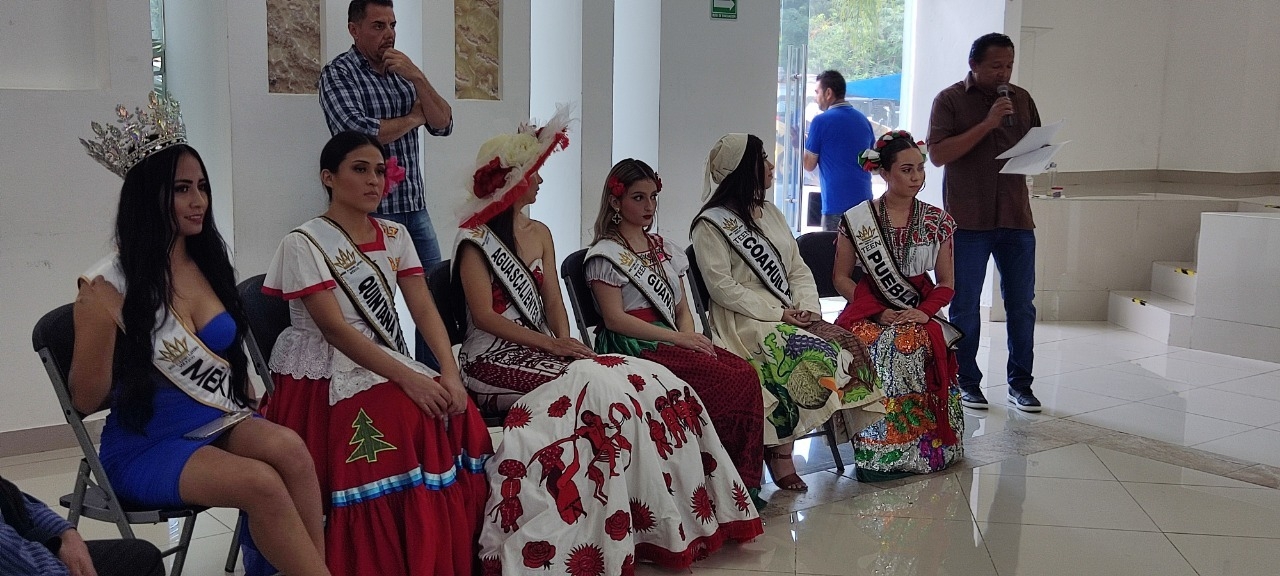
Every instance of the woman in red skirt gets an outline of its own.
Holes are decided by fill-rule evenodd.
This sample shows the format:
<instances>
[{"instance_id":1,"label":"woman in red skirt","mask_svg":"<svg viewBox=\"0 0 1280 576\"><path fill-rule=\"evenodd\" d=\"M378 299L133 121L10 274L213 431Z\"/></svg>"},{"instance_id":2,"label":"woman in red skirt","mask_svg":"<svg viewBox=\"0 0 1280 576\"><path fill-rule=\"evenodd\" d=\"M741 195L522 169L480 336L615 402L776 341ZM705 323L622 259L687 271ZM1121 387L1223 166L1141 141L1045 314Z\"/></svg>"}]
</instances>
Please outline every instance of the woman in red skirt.
<instances>
[{"instance_id":1,"label":"woman in red skirt","mask_svg":"<svg viewBox=\"0 0 1280 576\"><path fill-rule=\"evenodd\" d=\"M321 154L321 180L331 198L325 214L303 224L284 238L269 269L263 291L289 300L292 326L281 334L270 359L276 391L264 412L269 419L295 429L307 442L327 497L327 562L332 572L353 575L468 575L475 569L477 535L487 488L482 468L493 447L481 417L464 390L442 321L429 293L412 240L404 226L369 216L403 171L385 159L376 139L352 131L333 136ZM414 320L441 365L440 374L410 359L393 302L398 286Z\"/></svg>"}]
</instances>

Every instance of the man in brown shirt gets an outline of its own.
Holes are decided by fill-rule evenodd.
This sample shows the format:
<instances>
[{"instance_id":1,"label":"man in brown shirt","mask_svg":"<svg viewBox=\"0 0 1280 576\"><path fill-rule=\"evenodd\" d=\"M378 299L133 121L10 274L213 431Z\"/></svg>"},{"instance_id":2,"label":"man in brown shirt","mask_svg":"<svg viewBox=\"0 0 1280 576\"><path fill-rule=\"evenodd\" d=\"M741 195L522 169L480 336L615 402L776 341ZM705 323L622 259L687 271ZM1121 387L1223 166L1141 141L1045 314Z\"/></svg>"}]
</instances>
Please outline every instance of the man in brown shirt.
<instances>
[{"instance_id":1,"label":"man in brown shirt","mask_svg":"<svg viewBox=\"0 0 1280 576\"><path fill-rule=\"evenodd\" d=\"M1033 334L1036 315L1034 304L1035 235L1025 176L999 173L1005 161L994 158L1014 145L1032 128L1041 124L1034 101L1025 89L1009 84L1015 53L1010 37L993 32L974 41L969 56L970 73L961 81L941 91L933 102L928 139L929 157L936 166L945 166L943 189L944 206L959 226L954 236L955 294L950 306L950 319L964 334L957 348L962 405L985 410L988 403L980 388L983 375L976 361L981 327L979 304L988 260L994 257L1006 310L1009 358L1007 363L1008 403L1025 412L1039 412L1042 406L1032 393Z\"/></svg>"}]
</instances>

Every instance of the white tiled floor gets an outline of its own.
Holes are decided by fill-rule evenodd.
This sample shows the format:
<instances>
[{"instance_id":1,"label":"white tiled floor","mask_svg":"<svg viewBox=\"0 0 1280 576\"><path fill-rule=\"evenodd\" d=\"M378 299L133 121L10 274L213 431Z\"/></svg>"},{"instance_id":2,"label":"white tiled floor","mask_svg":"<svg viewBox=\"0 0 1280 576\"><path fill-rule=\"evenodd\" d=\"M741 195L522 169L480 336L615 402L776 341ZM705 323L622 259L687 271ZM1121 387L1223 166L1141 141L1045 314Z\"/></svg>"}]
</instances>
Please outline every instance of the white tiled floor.
<instances>
[{"instance_id":1,"label":"white tiled floor","mask_svg":"<svg viewBox=\"0 0 1280 576\"><path fill-rule=\"evenodd\" d=\"M693 573L710 576L801 574L1023 575L1144 574L1208 576L1280 574L1280 491L1178 464L1168 454L1188 447L1208 452L1213 465L1228 471L1263 469L1265 477L1280 478L1280 472L1254 463L1280 467L1280 365L1167 346L1105 323L1062 322L1037 325L1035 392L1045 405L1043 414L1023 414L1003 404L1005 351L1003 325L986 325L979 361L990 377L983 385L993 405L989 411L966 411L966 442L973 444L968 464L902 485L866 485L852 480L852 469L834 473L828 448L815 440L797 448L808 456L810 493L797 497L765 493L775 502L766 509L766 534L749 544L731 546L695 566ZM0 459L0 473L49 503L68 490L78 460L74 449ZM220 575L236 517L232 511L215 510L200 515L186 575ZM1037 429L1055 425L1093 430L1085 424L1123 433L1021 453L1005 445L1034 440ZM177 531L166 526L140 526L139 535L164 546ZM81 527L88 537L114 537L112 526L85 520ZM644 566L641 575L667 572Z\"/></svg>"}]
</instances>

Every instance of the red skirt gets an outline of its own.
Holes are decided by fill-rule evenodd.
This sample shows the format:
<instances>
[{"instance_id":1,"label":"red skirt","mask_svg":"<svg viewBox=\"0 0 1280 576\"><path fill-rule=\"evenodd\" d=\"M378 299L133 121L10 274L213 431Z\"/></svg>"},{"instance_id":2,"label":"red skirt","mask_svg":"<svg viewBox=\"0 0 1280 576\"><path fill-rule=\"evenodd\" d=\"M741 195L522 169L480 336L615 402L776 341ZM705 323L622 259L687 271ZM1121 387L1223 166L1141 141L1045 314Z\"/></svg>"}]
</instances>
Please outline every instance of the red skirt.
<instances>
[{"instance_id":1,"label":"red skirt","mask_svg":"<svg viewBox=\"0 0 1280 576\"><path fill-rule=\"evenodd\" d=\"M453 416L447 422L426 416L394 383L381 384L327 407L327 381L309 381L310 387L325 390L326 425L321 456L317 457L317 468L326 471L321 484L326 487L328 515L326 535L327 565L334 574L391 576L468 575L477 570L477 538L488 488L482 467L493 451L489 434L475 406L469 402L467 413ZM315 453L312 440L322 434L313 428L300 433ZM278 387L277 404L287 398Z\"/></svg>"}]
</instances>

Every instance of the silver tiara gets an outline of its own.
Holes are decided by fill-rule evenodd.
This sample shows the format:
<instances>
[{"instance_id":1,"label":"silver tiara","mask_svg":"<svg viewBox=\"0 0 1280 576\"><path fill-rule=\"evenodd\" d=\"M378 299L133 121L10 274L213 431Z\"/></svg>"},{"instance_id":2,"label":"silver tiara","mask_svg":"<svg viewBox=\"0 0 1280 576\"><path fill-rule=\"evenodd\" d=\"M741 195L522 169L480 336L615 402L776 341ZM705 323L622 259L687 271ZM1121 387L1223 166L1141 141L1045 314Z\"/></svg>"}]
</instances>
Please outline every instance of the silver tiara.
<instances>
[{"instance_id":1,"label":"silver tiara","mask_svg":"<svg viewBox=\"0 0 1280 576\"><path fill-rule=\"evenodd\" d=\"M182 121L178 102L154 91L150 94L147 109L137 108L131 114L124 105L118 105L116 109L116 122L120 126L106 125L92 122L91 127L97 137L92 141L80 140L92 158L123 179L131 168L149 156L169 147L187 142L185 126Z\"/></svg>"}]
</instances>

